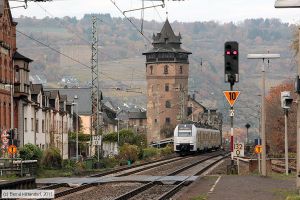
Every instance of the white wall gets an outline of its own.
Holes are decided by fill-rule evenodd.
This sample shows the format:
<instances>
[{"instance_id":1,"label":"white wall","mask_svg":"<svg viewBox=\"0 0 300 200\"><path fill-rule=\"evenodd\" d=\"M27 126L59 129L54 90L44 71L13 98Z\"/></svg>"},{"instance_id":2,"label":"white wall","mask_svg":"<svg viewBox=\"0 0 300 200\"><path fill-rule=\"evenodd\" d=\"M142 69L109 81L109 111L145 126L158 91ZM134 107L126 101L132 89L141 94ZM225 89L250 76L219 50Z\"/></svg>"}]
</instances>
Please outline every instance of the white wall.
<instances>
[{"instance_id":1,"label":"white wall","mask_svg":"<svg viewBox=\"0 0 300 200\"><path fill-rule=\"evenodd\" d=\"M118 155L118 147L117 143L110 143L104 142L102 146L103 148L103 154L105 157L111 155Z\"/></svg>"}]
</instances>

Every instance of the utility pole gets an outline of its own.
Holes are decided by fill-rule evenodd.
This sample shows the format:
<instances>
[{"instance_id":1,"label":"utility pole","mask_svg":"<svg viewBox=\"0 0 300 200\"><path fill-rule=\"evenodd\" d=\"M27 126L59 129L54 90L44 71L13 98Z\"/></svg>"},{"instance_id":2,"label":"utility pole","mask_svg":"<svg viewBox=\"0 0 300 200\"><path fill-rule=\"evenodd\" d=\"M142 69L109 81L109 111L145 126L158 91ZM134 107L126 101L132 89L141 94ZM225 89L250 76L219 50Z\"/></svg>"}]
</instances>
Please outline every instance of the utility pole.
<instances>
[{"instance_id":1,"label":"utility pole","mask_svg":"<svg viewBox=\"0 0 300 200\"><path fill-rule=\"evenodd\" d=\"M91 156L92 139L93 131L95 135L99 135L99 110L100 112L99 105L100 102L99 97L100 99L99 90L99 80L98 76L99 72L98 67L98 44L97 23L97 18L94 16L92 16L92 48L91 69L91 74L92 82L91 95L92 109L91 129L90 134L91 132L90 147L90 154ZM99 151L99 144L98 146L98 153Z\"/></svg>"},{"instance_id":2,"label":"utility pole","mask_svg":"<svg viewBox=\"0 0 300 200\"><path fill-rule=\"evenodd\" d=\"M160 105L159 100L159 91L158 93L159 87L157 87L156 89L155 87L155 91L156 103L154 104L156 107L156 115L158 119L157 118L158 128L159 126L158 133L158 142L157 147L160 148L160 110L159 112L160 108L159 110Z\"/></svg>"},{"instance_id":3,"label":"utility pole","mask_svg":"<svg viewBox=\"0 0 300 200\"><path fill-rule=\"evenodd\" d=\"M261 145L261 119L260 115L261 116L261 113L260 113L261 111L258 111L258 115L259 114L258 116L258 129L259 133L258 141L258 145ZM258 154L258 168L260 174L261 172L261 154Z\"/></svg>"},{"instance_id":4,"label":"utility pole","mask_svg":"<svg viewBox=\"0 0 300 200\"><path fill-rule=\"evenodd\" d=\"M269 65L269 60L271 59L275 59L280 58L280 54L271 54L267 53L269 54L248 54L247 58L250 59L262 59L263 63L262 66L262 81L261 79L262 86L261 105L261 130L262 148L262 166L261 164L262 170L262 176L267 176L266 156L266 144L265 125L266 118L265 109L265 62L264 62L267 58Z\"/></svg>"},{"instance_id":5,"label":"utility pole","mask_svg":"<svg viewBox=\"0 0 300 200\"><path fill-rule=\"evenodd\" d=\"M290 174L289 173L288 162L288 142L287 127L288 111L288 109L284 109L285 117L285 167L286 175Z\"/></svg>"},{"instance_id":6,"label":"utility pole","mask_svg":"<svg viewBox=\"0 0 300 200\"><path fill-rule=\"evenodd\" d=\"M181 109L181 123L184 123L185 121L185 93L184 89L182 85L180 85L180 93Z\"/></svg>"}]
</instances>

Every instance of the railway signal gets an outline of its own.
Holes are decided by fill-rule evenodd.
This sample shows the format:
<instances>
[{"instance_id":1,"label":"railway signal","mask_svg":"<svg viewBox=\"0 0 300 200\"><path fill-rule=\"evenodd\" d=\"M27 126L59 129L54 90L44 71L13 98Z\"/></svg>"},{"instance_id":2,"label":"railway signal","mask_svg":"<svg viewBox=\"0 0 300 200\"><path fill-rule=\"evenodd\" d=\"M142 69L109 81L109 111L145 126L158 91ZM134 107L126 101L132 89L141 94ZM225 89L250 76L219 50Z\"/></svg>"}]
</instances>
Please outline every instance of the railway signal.
<instances>
[{"instance_id":1,"label":"railway signal","mask_svg":"<svg viewBox=\"0 0 300 200\"><path fill-rule=\"evenodd\" d=\"M256 155L257 154L261 154L262 152L262 145L256 145L254 150L255 150Z\"/></svg>"},{"instance_id":2,"label":"railway signal","mask_svg":"<svg viewBox=\"0 0 300 200\"><path fill-rule=\"evenodd\" d=\"M288 112L292 104L293 100L291 97L290 91L283 91L285 92L281 92L281 107L283 108L285 117L285 167L286 175L290 174L289 173L288 164L288 141L287 126L288 116Z\"/></svg>"},{"instance_id":3,"label":"railway signal","mask_svg":"<svg viewBox=\"0 0 300 200\"><path fill-rule=\"evenodd\" d=\"M238 43L235 41L230 41L225 43L224 53L225 67L225 82L229 82L232 85L234 85L234 83L239 81L239 54Z\"/></svg>"},{"instance_id":4,"label":"railway signal","mask_svg":"<svg viewBox=\"0 0 300 200\"><path fill-rule=\"evenodd\" d=\"M236 174L238 170L236 165L234 163L234 150L233 129L233 125L234 111L233 106L239 94L239 92L237 91L233 91L233 84L239 81L239 75L238 77L239 69L239 55L238 42L234 41L226 41L224 45L224 69L225 81L226 83L230 83L230 91L224 91L224 94L231 107L230 109L231 127L230 141L231 157L231 164L228 166L227 171L233 174Z\"/></svg>"},{"instance_id":5,"label":"railway signal","mask_svg":"<svg viewBox=\"0 0 300 200\"><path fill-rule=\"evenodd\" d=\"M240 94L240 91L225 91L223 92L227 100L231 107L233 107L233 106L238 98Z\"/></svg>"},{"instance_id":6,"label":"railway signal","mask_svg":"<svg viewBox=\"0 0 300 200\"><path fill-rule=\"evenodd\" d=\"M236 143L234 146L234 156L239 157L243 157L244 155L244 143Z\"/></svg>"}]
</instances>

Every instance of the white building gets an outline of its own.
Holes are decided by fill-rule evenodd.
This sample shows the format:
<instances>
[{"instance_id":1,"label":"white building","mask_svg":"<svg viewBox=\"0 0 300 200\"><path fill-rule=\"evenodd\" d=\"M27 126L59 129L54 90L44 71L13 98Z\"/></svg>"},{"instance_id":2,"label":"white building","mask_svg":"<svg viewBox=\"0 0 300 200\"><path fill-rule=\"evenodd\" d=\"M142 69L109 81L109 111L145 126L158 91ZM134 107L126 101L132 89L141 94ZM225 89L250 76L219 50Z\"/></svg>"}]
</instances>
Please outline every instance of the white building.
<instances>
[{"instance_id":1,"label":"white building","mask_svg":"<svg viewBox=\"0 0 300 200\"><path fill-rule=\"evenodd\" d=\"M52 146L59 148L62 153L63 159L68 159L68 132L73 131L73 113L72 104L67 102L67 97L64 95L60 95L58 90L48 91L44 91L41 84L32 84L30 88L30 94L28 98L28 103L24 107L24 144L31 143L36 145L44 150Z\"/></svg>"}]
</instances>

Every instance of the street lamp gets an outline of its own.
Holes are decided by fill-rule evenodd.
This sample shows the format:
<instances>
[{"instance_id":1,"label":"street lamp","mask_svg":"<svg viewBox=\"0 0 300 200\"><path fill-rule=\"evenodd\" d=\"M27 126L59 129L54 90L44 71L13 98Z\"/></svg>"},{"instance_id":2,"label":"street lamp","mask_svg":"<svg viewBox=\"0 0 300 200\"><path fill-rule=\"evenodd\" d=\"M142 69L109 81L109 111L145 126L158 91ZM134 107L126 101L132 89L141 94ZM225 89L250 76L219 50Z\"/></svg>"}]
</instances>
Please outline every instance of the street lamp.
<instances>
[{"instance_id":1,"label":"street lamp","mask_svg":"<svg viewBox=\"0 0 300 200\"><path fill-rule=\"evenodd\" d=\"M79 144L78 137L78 104L77 102L73 102L72 105L75 106L76 106L76 159L78 163L79 158L78 151L79 151L79 147L78 142ZM74 101L78 99L78 97L76 94L74 97Z\"/></svg>"},{"instance_id":2,"label":"street lamp","mask_svg":"<svg viewBox=\"0 0 300 200\"><path fill-rule=\"evenodd\" d=\"M300 169L300 127L300 104L298 103L297 104L297 140L296 138L297 144L297 149L296 166L297 170L296 179L296 184L298 191L300 188L300 173L299 175ZM277 0L275 3L275 8L300 8L300 0ZM296 86L298 86L300 73L300 64L298 64L297 75L297 77L296 81L297 85ZM297 87L296 89L297 95L297 102L298 102L300 102L300 92ZM300 29L298 32L300 38ZM300 47L300 42L299 45Z\"/></svg>"},{"instance_id":3,"label":"street lamp","mask_svg":"<svg viewBox=\"0 0 300 200\"><path fill-rule=\"evenodd\" d=\"M247 58L250 59L261 59L263 60L262 71L262 92L261 105L262 103L261 110L261 130L262 148L262 175L265 176L267 175L266 160L266 145L265 126L265 122L266 118L265 111L265 66L264 61L267 60L268 60L268 64L270 59L275 59L280 58L280 54L271 54L267 53L269 54L248 54Z\"/></svg>"}]
</instances>

